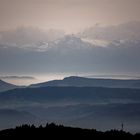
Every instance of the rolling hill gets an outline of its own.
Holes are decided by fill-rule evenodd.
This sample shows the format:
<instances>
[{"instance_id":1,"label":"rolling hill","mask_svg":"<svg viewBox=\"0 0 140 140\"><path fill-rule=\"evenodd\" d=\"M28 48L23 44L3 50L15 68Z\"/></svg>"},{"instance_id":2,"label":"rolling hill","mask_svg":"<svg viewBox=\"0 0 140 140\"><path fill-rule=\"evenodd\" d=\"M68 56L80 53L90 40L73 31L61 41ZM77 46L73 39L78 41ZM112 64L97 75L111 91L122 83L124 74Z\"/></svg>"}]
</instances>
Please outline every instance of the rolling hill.
<instances>
[{"instance_id":1,"label":"rolling hill","mask_svg":"<svg viewBox=\"0 0 140 140\"><path fill-rule=\"evenodd\" d=\"M105 130L113 128L120 129L122 121L125 126L124 126L126 130L133 132L140 132L140 125L139 121L140 115L140 89L124 88L116 88L94 87L45 87L33 88L29 87L25 88L15 89L3 92L0 93L0 109L10 109L15 110L21 112L28 112L32 115L35 116L36 120L32 119L29 121L36 123L44 124L47 122L55 122L61 124L79 127L86 128L95 128L99 130ZM0 129L5 128L10 125L8 123L10 119L13 127L18 124L12 120L11 115L9 115L4 119L6 119L3 127L0 127ZM0 119L0 123L2 124L4 120ZM21 118L17 120L22 120L22 117Z\"/></svg>"},{"instance_id":2,"label":"rolling hill","mask_svg":"<svg viewBox=\"0 0 140 140\"><path fill-rule=\"evenodd\" d=\"M41 83L37 84L30 85L30 87L46 87L50 86L54 87L56 86L63 87L67 86L80 87L102 87L119 88L140 88L140 80L135 80L137 79L132 80L128 80L127 78L127 80L113 79L109 79L93 78L87 78L83 77L69 76L71 77L67 77L62 80L55 80Z\"/></svg>"}]
</instances>

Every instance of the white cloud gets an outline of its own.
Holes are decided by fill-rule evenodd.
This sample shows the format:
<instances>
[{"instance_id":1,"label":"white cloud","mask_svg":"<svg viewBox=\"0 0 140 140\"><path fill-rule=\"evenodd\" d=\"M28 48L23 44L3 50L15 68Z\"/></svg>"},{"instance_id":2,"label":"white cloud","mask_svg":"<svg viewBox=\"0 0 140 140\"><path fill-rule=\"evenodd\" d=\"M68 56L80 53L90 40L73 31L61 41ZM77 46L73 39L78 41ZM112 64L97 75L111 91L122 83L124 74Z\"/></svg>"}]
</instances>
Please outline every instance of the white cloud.
<instances>
[{"instance_id":1,"label":"white cloud","mask_svg":"<svg viewBox=\"0 0 140 140\"><path fill-rule=\"evenodd\" d=\"M95 46L103 47L107 47L111 42L104 40L96 39L82 38L81 37L82 41L83 41L91 44Z\"/></svg>"}]
</instances>

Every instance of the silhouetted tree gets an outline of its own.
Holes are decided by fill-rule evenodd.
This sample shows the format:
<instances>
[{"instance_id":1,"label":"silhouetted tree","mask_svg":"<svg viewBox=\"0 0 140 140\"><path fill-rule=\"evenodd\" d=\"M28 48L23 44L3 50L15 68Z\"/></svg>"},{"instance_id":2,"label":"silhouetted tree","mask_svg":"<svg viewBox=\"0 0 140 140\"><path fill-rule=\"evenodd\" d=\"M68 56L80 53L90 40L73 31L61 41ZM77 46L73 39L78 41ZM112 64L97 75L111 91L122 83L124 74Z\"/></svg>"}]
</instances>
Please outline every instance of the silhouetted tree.
<instances>
[{"instance_id":1,"label":"silhouetted tree","mask_svg":"<svg viewBox=\"0 0 140 140\"><path fill-rule=\"evenodd\" d=\"M0 132L0 140L3 139L7 138L12 139L20 139L18 138L28 139L29 137L41 139L47 138L46 139L51 137L51 139L55 138L60 139L64 138L67 139L75 139L75 138L88 140L89 139L96 139L94 138L103 139L107 139L111 138L112 139L116 138L119 139L123 138L128 139L132 138L133 139L140 139L140 135L139 133L135 134L136 135L120 130L112 130L104 132L98 131L95 129L86 129L78 128L66 127L62 125L57 125L53 123L49 124L47 123L45 127L44 128L41 124L39 127L35 127L34 125L22 125L13 129L9 129L1 131Z\"/></svg>"}]
</instances>

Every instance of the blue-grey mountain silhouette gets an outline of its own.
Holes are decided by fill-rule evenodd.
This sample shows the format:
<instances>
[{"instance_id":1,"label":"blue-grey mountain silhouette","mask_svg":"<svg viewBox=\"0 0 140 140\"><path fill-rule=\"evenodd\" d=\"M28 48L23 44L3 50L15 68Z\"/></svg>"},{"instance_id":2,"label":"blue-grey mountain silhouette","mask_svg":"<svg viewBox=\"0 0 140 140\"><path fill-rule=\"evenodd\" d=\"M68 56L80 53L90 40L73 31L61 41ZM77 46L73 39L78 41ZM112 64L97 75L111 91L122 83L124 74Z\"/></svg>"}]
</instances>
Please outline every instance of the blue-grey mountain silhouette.
<instances>
[{"instance_id":1,"label":"blue-grey mountain silhouette","mask_svg":"<svg viewBox=\"0 0 140 140\"><path fill-rule=\"evenodd\" d=\"M41 83L37 84L34 84L30 86L33 87L40 87L55 86L59 86L63 87L66 86L83 87L103 87L120 88L140 88L140 80L123 80L113 79L109 79L93 78L88 78L72 76L71 77L67 77L62 80L55 80Z\"/></svg>"},{"instance_id":2,"label":"blue-grey mountain silhouette","mask_svg":"<svg viewBox=\"0 0 140 140\"><path fill-rule=\"evenodd\" d=\"M0 92L3 91L9 90L12 89L18 88L18 86L8 83L2 80L0 80Z\"/></svg>"},{"instance_id":3,"label":"blue-grey mountain silhouette","mask_svg":"<svg viewBox=\"0 0 140 140\"><path fill-rule=\"evenodd\" d=\"M140 89L128 88L117 88L95 87L86 87L58 86L50 86L46 87L30 88L32 87L22 88L5 91L0 93L0 109L6 108L18 110L21 112L25 111L30 113L37 118L35 123L39 123L43 124L47 122L55 122L60 124L70 125L87 128L96 128L101 130L105 130L113 128L120 128L122 121L126 125L128 130L132 132L136 132L140 131L140 125L139 121L140 115ZM14 126L17 124L11 120L12 125ZM6 122L5 127L9 125ZM9 114L8 120L11 119Z\"/></svg>"}]
</instances>

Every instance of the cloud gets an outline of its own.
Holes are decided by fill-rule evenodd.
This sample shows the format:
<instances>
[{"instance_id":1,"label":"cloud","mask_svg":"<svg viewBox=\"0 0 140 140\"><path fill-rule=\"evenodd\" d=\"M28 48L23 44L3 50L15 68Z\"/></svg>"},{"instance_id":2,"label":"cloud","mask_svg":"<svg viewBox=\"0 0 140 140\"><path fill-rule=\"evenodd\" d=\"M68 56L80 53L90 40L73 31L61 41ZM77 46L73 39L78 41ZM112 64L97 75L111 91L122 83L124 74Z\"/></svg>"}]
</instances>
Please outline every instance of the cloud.
<instances>
[{"instance_id":1,"label":"cloud","mask_svg":"<svg viewBox=\"0 0 140 140\"><path fill-rule=\"evenodd\" d=\"M103 47L107 47L111 42L99 39L95 39L85 38L81 38L82 41L87 42L94 45L95 46Z\"/></svg>"},{"instance_id":2,"label":"cloud","mask_svg":"<svg viewBox=\"0 0 140 140\"><path fill-rule=\"evenodd\" d=\"M13 46L9 43L8 45L0 44L0 70L1 74L13 75L22 74L28 75L35 73L40 74L51 73L76 72L94 73L99 72L105 74L107 73L112 74L112 73L117 74L126 74L130 75L140 74L140 43L139 36L140 38L139 22L132 22L130 23L123 24L116 26L111 26L104 27L96 26L90 29L92 30L87 29L83 33L74 35L68 35L53 41L45 42L31 42L29 49L25 49L24 47ZM106 48L101 46L106 45Z\"/></svg>"},{"instance_id":3,"label":"cloud","mask_svg":"<svg viewBox=\"0 0 140 140\"><path fill-rule=\"evenodd\" d=\"M81 35L83 37L91 39L96 39L108 41L123 40L139 40L140 36L140 22L136 21L132 21L134 22L130 22L122 24L109 26L104 26L96 25L92 27L88 28L90 29L85 29Z\"/></svg>"},{"instance_id":4,"label":"cloud","mask_svg":"<svg viewBox=\"0 0 140 140\"><path fill-rule=\"evenodd\" d=\"M1 79L9 83L13 83L15 85L28 85L32 83L37 83L39 80L34 77L30 76L14 76L8 75L10 76L0 76L0 80Z\"/></svg>"},{"instance_id":5,"label":"cloud","mask_svg":"<svg viewBox=\"0 0 140 140\"><path fill-rule=\"evenodd\" d=\"M23 47L24 48L32 47L33 46L42 44L42 42L47 42L55 40L64 36L64 32L59 30L54 30L52 29L44 31L41 29L33 27L19 27L13 30L9 30L1 32L0 33L0 43L4 45L11 46L13 46L21 48Z\"/></svg>"},{"instance_id":6,"label":"cloud","mask_svg":"<svg viewBox=\"0 0 140 140\"><path fill-rule=\"evenodd\" d=\"M35 77L27 76L1 76L0 79L13 79L26 80L35 80L36 78Z\"/></svg>"}]
</instances>

